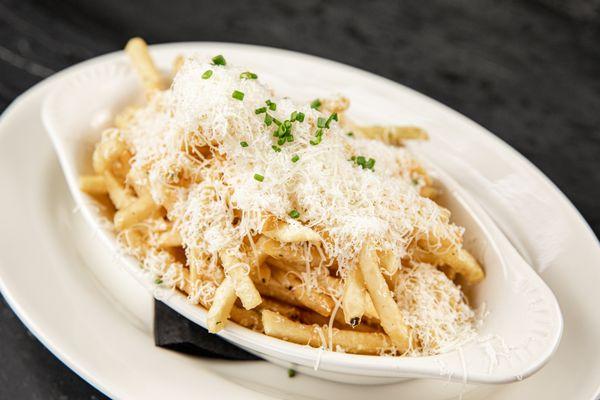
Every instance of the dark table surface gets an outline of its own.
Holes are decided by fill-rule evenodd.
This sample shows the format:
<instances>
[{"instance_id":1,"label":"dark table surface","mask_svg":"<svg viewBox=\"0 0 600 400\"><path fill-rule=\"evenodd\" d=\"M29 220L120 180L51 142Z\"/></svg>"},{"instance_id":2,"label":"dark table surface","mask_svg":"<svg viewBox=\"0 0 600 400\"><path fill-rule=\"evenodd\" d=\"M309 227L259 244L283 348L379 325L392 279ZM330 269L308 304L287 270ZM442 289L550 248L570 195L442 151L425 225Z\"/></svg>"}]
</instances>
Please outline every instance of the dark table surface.
<instances>
[{"instance_id":1,"label":"dark table surface","mask_svg":"<svg viewBox=\"0 0 600 400\"><path fill-rule=\"evenodd\" d=\"M121 48L129 37L140 35L152 43L180 41L217 41L249 43L284 48L321 56L362 68L409 86L446 104L486 127L530 159L566 193L590 224L597 235L600 229L600 0L539 0L498 2L493 0L379 1L322 2L314 0L308 1L133 1L109 0L90 2L71 0L61 2L0 0L0 110L4 110L17 96L47 76L77 62ZM2 300L0 308L0 399L97 399L105 397L63 365L32 336Z\"/></svg>"}]
</instances>

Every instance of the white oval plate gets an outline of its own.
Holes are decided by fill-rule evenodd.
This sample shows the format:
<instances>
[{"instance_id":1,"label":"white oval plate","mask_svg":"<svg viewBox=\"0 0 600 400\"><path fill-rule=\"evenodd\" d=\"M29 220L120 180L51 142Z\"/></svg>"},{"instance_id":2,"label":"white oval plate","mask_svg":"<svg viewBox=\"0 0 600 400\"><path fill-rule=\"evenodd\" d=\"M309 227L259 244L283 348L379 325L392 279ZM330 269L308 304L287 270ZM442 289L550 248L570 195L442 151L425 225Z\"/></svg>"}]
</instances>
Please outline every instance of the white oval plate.
<instances>
[{"instance_id":1,"label":"white oval plate","mask_svg":"<svg viewBox=\"0 0 600 400\"><path fill-rule=\"evenodd\" d=\"M145 331L146 341L141 347L139 332L130 325L135 319L123 317L115 312L81 265L85 260L75 256L77 244L63 232L55 229L71 224L73 217L64 211L64 188L57 177L55 161L50 158L37 116L40 98L49 85L70 72L66 71L44 83L17 102L7 111L0 125L1 155L0 182L3 189L2 206L13 212L2 214L2 236L3 250L0 265L1 286L6 299L37 336L69 365L97 386L118 397L160 397L160 393L193 393L194 387L214 387L211 374L199 366L208 364L202 360L192 360L151 347L151 338ZM550 398L572 397L588 398L596 391L600 369L598 364L599 350L595 339L600 330L593 306L599 300L593 289L600 281L599 270L587 267L598 264L599 254L597 242L581 218L566 200L540 173L508 147L480 128L434 102L418 96L419 104L467 126L461 133L482 144L482 152L492 149L499 157L491 166L478 165L483 175L491 175L498 167L521 174L542 184L546 196L559 204L572 227L570 248L544 274L556 292L566 313L565 337L556 357L547 368L525 382L503 388L500 392L518 398L517 394L537 395L543 393ZM310 387L299 389L301 380L284 381L279 390L296 393L347 393L349 398L367 395L375 399L380 394L424 393L444 392L432 383L420 384L418 391L414 391L416 381L391 386L365 390L322 382L310 381ZM211 52L221 49L225 51L250 50L276 54L280 57L291 53L279 51L219 44L206 44L204 48ZM212 368L235 375L236 363L211 363ZM271 387L280 381L265 372L263 363L254 363L262 366L254 380L265 377ZM57 203L63 205L59 215L55 215ZM160 373L153 365L160 360L161 364ZM583 363L574 358L574 354L584 357ZM167 47L162 49L175 54L177 50ZM148 323L148 313L139 316ZM469 154L464 154L464 160L471 161ZM222 387L235 390L230 384ZM28 147L27 142L40 145ZM568 378L558 380L554 376ZM189 362L177 364L184 359Z\"/></svg>"},{"instance_id":2,"label":"white oval plate","mask_svg":"<svg viewBox=\"0 0 600 400\"><path fill-rule=\"evenodd\" d=\"M397 381L403 378L430 378L477 383L504 383L526 378L543 366L557 347L562 331L562 318L554 296L544 283L522 259L478 205L442 170L430 166L445 188L444 205L452 211L453 221L466 228L465 244L486 267L486 279L474 289L474 306L486 308L489 313L479 328L480 337L451 352L429 357L384 357L343 354L302 346L266 336L229 322L218 335L263 358L283 366L295 365L300 371L320 377L350 383L380 383ZM55 88L47 97L42 108L42 120L52 139L73 197L90 225L95 229L109 254L119 254L119 248L114 230L102 217L92 197L83 194L78 188L78 176L90 172L91 152L101 133L120 110L142 96L140 83L124 54L83 67ZM296 98L313 98L324 90L334 91L338 89L330 81L352 81L354 97L366 103L364 107L358 106L359 111L373 118L391 119L397 109L413 102L410 97L403 99L395 92L384 97L371 95L361 88L382 91L385 85L368 78L353 78L354 72L344 71L329 63L293 59L294 69L284 68L287 73L280 73L282 65L252 53L233 52L225 55L230 59L240 59L239 65L256 72L266 83L283 82L290 89L278 88L278 93ZM137 260L130 256L119 256L130 273L157 298L189 319L206 327L206 310L187 303L185 295L154 284L155 277L141 269ZM174 60L158 50L153 56L159 66L170 66ZM319 90L313 89L310 72L319 70ZM451 153L452 149L440 144L434 139L426 145ZM420 118L422 114L405 115L407 124ZM188 54L195 50L182 46L179 51Z\"/></svg>"}]
</instances>

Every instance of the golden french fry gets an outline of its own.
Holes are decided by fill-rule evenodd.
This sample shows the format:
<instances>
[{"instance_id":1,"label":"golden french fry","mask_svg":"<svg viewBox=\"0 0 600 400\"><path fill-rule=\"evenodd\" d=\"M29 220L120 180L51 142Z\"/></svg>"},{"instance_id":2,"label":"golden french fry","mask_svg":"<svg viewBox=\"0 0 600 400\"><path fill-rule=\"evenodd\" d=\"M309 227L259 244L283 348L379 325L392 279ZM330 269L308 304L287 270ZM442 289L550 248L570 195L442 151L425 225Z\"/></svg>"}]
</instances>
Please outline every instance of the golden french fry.
<instances>
[{"instance_id":1,"label":"golden french fry","mask_svg":"<svg viewBox=\"0 0 600 400\"><path fill-rule=\"evenodd\" d=\"M460 274L465 280L468 285L472 285L478 283L484 278L485 274L482 267L470 253L466 249L462 248L458 250L435 253L418 247L413 250L412 258L414 261L427 263L439 267L446 266L448 270L444 271L452 280L455 274Z\"/></svg>"},{"instance_id":2,"label":"golden french fry","mask_svg":"<svg viewBox=\"0 0 600 400\"><path fill-rule=\"evenodd\" d=\"M234 305L231 309L229 319L247 328L261 332L263 331L262 320L261 315L257 311L253 310L249 310L242 308L238 307Z\"/></svg>"},{"instance_id":3,"label":"golden french fry","mask_svg":"<svg viewBox=\"0 0 600 400\"><path fill-rule=\"evenodd\" d=\"M276 300L270 298L264 297L262 302L260 306L259 305L260 310L268 310L276 312L289 318L293 320L296 320L300 318L301 311L298 307Z\"/></svg>"},{"instance_id":4,"label":"golden french fry","mask_svg":"<svg viewBox=\"0 0 600 400\"><path fill-rule=\"evenodd\" d=\"M275 269L276 270L272 270L272 277L271 282L276 281L289 291L293 297L301 305L315 311L320 314L326 316L330 316L334 307L334 302L331 297L304 286L302 281L296 274L288 273Z\"/></svg>"},{"instance_id":5,"label":"golden french fry","mask_svg":"<svg viewBox=\"0 0 600 400\"><path fill-rule=\"evenodd\" d=\"M139 37L137 38L130 39L125 47L125 51L129 56L134 69L140 78L145 89L148 90L161 90L165 88L165 84L163 78L155 66L153 61L148 51L147 43Z\"/></svg>"},{"instance_id":6,"label":"golden french fry","mask_svg":"<svg viewBox=\"0 0 600 400\"><path fill-rule=\"evenodd\" d=\"M234 286L236 295L239 297L245 309L253 309L261 303L261 297L250 277L250 266L237 258L228 254L224 251L219 253L226 275L230 277Z\"/></svg>"},{"instance_id":7,"label":"golden french fry","mask_svg":"<svg viewBox=\"0 0 600 400\"><path fill-rule=\"evenodd\" d=\"M210 308L207 315L207 326L210 333L215 333L223 329L233 307L236 299L235 289L231 277L226 277L216 291Z\"/></svg>"},{"instance_id":8,"label":"golden french fry","mask_svg":"<svg viewBox=\"0 0 600 400\"><path fill-rule=\"evenodd\" d=\"M143 196L134 201L124 208L120 209L115 213L114 220L115 228L120 231L127 228L148 218L157 210L159 206L155 204L150 196Z\"/></svg>"},{"instance_id":9,"label":"golden french fry","mask_svg":"<svg viewBox=\"0 0 600 400\"><path fill-rule=\"evenodd\" d=\"M391 145L398 146L402 146L405 140L428 140L428 134L421 128L413 126L355 126L352 128L355 135L369 139L378 140Z\"/></svg>"},{"instance_id":10,"label":"golden french fry","mask_svg":"<svg viewBox=\"0 0 600 400\"><path fill-rule=\"evenodd\" d=\"M176 229L172 227L171 229L164 232L159 236L158 241L158 245L164 248L175 247L179 247L183 245L182 239L179 233Z\"/></svg>"},{"instance_id":11,"label":"golden french fry","mask_svg":"<svg viewBox=\"0 0 600 400\"><path fill-rule=\"evenodd\" d=\"M381 251L377 252L381 266L384 271L385 275L391 276L395 274L399 268L401 264L401 260L391 251Z\"/></svg>"},{"instance_id":12,"label":"golden french fry","mask_svg":"<svg viewBox=\"0 0 600 400\"><path fill-rule=\"evenodd\" d=\"M361 250L359 258L359 263L366 287L369 293L380 319L381 325L399 351L405 351L409 345L409 333L408 329L404 324L398 307L388 286L386 281L381 272L377 258L376 252L366 243Z\"/></svg>"},{"instance_id":13,"label":"golden french fry","mask_svg":"<svg viewBox=\"0 0 600 400\"><path fill-rule=\"evenodd\" d=\"M87 175L79 177L79 186L81 190L89 194L96 195L104 194L108 193L105 181L103 176L97 175Z\"/></svg>"},{"instance_id":14,"label":"golden french fry","mask_svg":"<svg viewBox=\"0 0 600 400\"><path fill-rule=\"evenodd\" d=\"M382 332L380 325L371 322L367 323L365 318L357 326L352 326L346 323L341 308L335 316L333 323L333 327L340 329L343 329L362 332ZM285 316L294 320L296 319L305 324L311 325L315 324L320 326L329 325L331 317L325 317L311 310L307 310L302 308L298 308L299 314L298 318L293 318L280 312L277 310L270 310L272 311L276 311Z\"/></svg>"},{"instance_id":15,"label":"golden french fry","mask_svg":"<svg viewBox=\"0 0 600 400\"><path fill-rule=\"evenodd\" d=\"M292 224L282 221L274 221L266 225L269 225L261 232L266 236L282 243L305 242L317 242L321 240L321 236L311 228L297 223Z\"/></svg>"},{"instance_id":16,"label":"golden french fry","mask_svg":"<svg viewBox=\"0 0 600 400\"><path fill-rule=\"evenodd\" d=\"M350 105L350 101L347 97L341 96L335 96L337 97L319 99L320 103L321 101L320 111L324 113L336 113L340 114L347 110Z\"/></svg>"},{"instance_id":17,"label":"golden french fry","mask_svg":"<svg viewBox=\"0 0 600 400\"><path fill-rule=\"evenodd\" d=\"M307 265L308 265L314 268L318 267L322 262L321 256L315 247L311 247L310 252L310 261L307 261L307 255L305 250L296 248L289 244L282 243L276 240L268 238L265 240L257 241L256 246L259 252L270 257L274 260L269 259L268 262L283 269L288 270L292 267L296 271L301 272L306 271Z\"/></svg>"},{"instance_id":18,"label":"golden french fry","mask_svg":"<svg viewBox=\"0 0 600 400\"><path fill-rule=\"evenodd\" d=\"M122 209L127 207L131 204L136 201L135 197L131 192L118 182L112 173L108 171L104 171L103 176L108 193L111 200L117 209Z\"/></svg>"},{"instance_id":19,"label":"golden french fry","mask_svg":"<svg viewBox=\"0 0 600 400\"><path fill-rule=\"evenodd\" d=\"M262 318L264 330L267 335L288 341L303 345L307 344L313 347L327 347L333 349L341 348L347 353L376 355L393 349L392 343L389 337L382 333L372 332L364 332L341 330L334 328L330 334L328 326L306 325L291 320L275 312L267 310L262 310ZM332 343L327 342L331 335Z\"/></svg>"},{"instance_id":20,"label":"golden french fry","mask_svg":"<svg viewBox=\"0 0 600 400\"><path fill-rule=\"evenodd\" d=\"M96 144L92 157L93 170L98 174L101 174L110 169L113 164L125 156L127 159L128 151L125 142L119 138L116 129L112 128L103 132L103 137L101 141Z\"/></svg>"},{"instance_id":21,"label":"golden french fry","mask_svg":"<svg viewBox=\"0 0 600 400\"><path fill-rule=\"evenodd\" d=\"M364 283L361 272L358 267L355 266L347 275L344 282L344 290L342 300L342 307L344 314L346 323L352 326L358 325L365 312L365 308Z\"/></svg>"}]
</instances>

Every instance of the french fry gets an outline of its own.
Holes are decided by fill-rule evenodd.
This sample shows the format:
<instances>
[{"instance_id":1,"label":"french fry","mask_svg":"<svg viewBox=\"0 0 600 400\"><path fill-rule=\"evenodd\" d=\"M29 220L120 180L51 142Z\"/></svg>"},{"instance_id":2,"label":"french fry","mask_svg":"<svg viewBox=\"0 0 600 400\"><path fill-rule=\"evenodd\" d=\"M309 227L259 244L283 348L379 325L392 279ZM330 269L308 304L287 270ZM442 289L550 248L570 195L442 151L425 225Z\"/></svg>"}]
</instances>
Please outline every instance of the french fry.
<instances>
[{"instance_id":1,"label":"french fry","mask_svg":"<svg viewBox=\"0 0 600 400\"><path fill-rule=\"evenodd\" d=\"M142 38L134 38L129 41L125 47L125 51L129 56L134 69L140 78L145 89L149 91L156 90L161 90L165 88L165 84L163 78L155 66L153 61L148 51L147 43Z\"/></svg>"},{"instance_id":2,"label":"french fry","mask_svg":"<svg viewBox=\"0 0 600 400\"><path fill-rule=\"evenodd\" d=\"M367 243L361 250L359 258L359 263L366 287L369 293L380 319L381 325L399 351L405 351L409 345L409 333L408 329L404 324L398 307L388 286L386 281L381 272L375 251Z\"/></svg>"},{"instance_id":3,"label":"french fry","mask_svg":"<svg viewBox=\"0 0 600 400\"><path fill-rule=\"evenodd\" d=\"M421 128L413 126L353 126L352 129L355 135L369 139L378 140L384 143L396 146L402 146L406 140L428 140L428 134Z\"/></svg>"},{"instance_id":4,"label":"french fry","mask_svg":"<svg viewBox=\"0 0 600 400\"><path fill-rule=\"evenodd\" d=\"M105 181L103 176L97 175L84 175L79 178L79 186L81 190L89 194L96 195L104 194L108 193Z\"/></svg>"},{"instance_id":5,"label":"french fry","mask_svg":"<svg viewBox=\"0 0 600 400\"><path fill-rule=\"evenodd\" d=\"M148 218L157 210L159 206L155 204L151 197L148 195L139 198L132 202L124 208L120 209L115 213L114 220L115 228L120 231L127 228Z\"/></svg>"},{"instance_id":6,"label":"french fry","mask_svg":"<svg viewBox=\"0 0 600 400\"><path fill-rule=\"evenodd\" d=\"M462 248L457 250L438 253L434 253L420 248L413 250L412 256L415 261L428 263L438 267L446 266L450 271L444 271L452 280L455 274L461 275L465 280L468 285L473 285L483 280L485 274L482 267L477 261L466 249Z\"/></svg>"},{"instance_id":7,"label":"french fry","mask_svg":"<svg viewBox=\"0 0 600 400\"><path fill-rule=\"evenodd\" d=\"M346 353L376 355L393 349L392 343L389 337L382 333L372 333L353 331L341 330L334 328L331 333L332 343L327 343L329 335L328 326L306 325L291 320L275 312L267 310L262 310L262 317L263 327L266 334L273 337L303 345L309 345L313 347L328 347L333 349L342 348Z\"/></svg>"},{"instance_id":8,"label":"french fry","mask_svg":"<svg viewBox=\"0 0 600 400\"><path fill-rule=\"evenodd\" d=\"M93 168L96 173L101 175L106 171L110 170L111 166L118 160L129 153L126 145L122 140L117 137L115 129L109 129L103 133L103 138L95 147L92 157L92 162Z\"/></svg>"},{"instance_id":9,"label":"french fry","mask_svg":"<svg viewBox=\"0 0 600 400\"><path fill-rule=\"evenodd\" d=\"M292 273L287 273L276 269L272 271L272 277L271 282L276 281L289 291L293 297L298 302L305 307L315 311L320 314L326 316L330 316L334 306L334 301L328 296L303 286L302 280L296 275Z\"/></svg>"},{"instance_id":10,"label":"french fry","mask_svg":"<svg viewBox=\"0 0 600 400\"><path fill-rule=\"evenodd\" d=\"M207 315L207 326L210 333L215 333L223 329L226 321L229 317L236 299L236 293L231 277L226 277L216 291L211 305Z\"/></svg>"},{"instance_id":11,"label":"french fry","mask_svg":"<svg viewBox=\"0 0 600 400\"><path fill-rule=\"evenodd\" d=\"M402 261L397 257L395 255L392 251L381 251L377 252L380 262L382 268L385 274L389 276L393 276L397 271Z\"/></svg>"},{"instance_id":12,"label":"french fry","mask_svg":"<svg viewBox=\"0 0 600 400\"><path fill-rule=\"evenodd\" d=\"M317 242L322 240L320 235L311 228L300 224L292 224L282 221L272 221L264 228L262 233L266 236L282 243L307 242Z\"/></svg>"},{"instance_id":13,"label":"french fry","mask_svg":"<svg viewBox=\"0 0 600 400\"><path fill-rule=\"evenodd\" d=\"M250 268L248 264L244 263L237 258L228 254L224 250L218 253L221 259L223 267L227 276L231 278L237 297L239 297L245 309L252 309L259 305L262 302L260 294L256 288L249 275Z\"/></svg>"},{"instance_id":14,"label":"french fry","mask_svg":"<svg viewBox=\"0 0 600 400\"><path fill-rule=\"evenodd\" d=\"M359 324L362 317L365 312L364 283L361 272L358 267L354 267L347 275L344 282L344 288L342 300L342 307L345 318L345 322L353 327Z\"/></svg>"},{"instance_id":15,"label":"french fry","mask_svg":"<svg viewBox=\"0 0 600 400\"><path fill-rule=\"evenodd\" d=\"M174 227L170 227L172 228L160 234L158 241L158 245L164 248L179 247L183 245L182 239L178 231Z\"/></svg>"},{"instance_id":16,"label":"french fry","mask_svg":"<svg viewBox=\"0 0 600 400\"><path fill-rule=\"evenodd\" d=\"M335 316L333 323L333 327L340 329L343 329L362 332L383 332L379 324L374 324L364 319L358 325L352 326L345 322L343 311L340 309ZM330 321L330 317L325 317L311 310L307 310L302 308L298 308L299 312L298 320L305 324L311 325L315 324L320 326L324 325L328 325ZM290 317L280 312L283 316ZM271 310L275 312L279 310Z\"/></svg>"},{"instance_id":17,"label":"french fry","mask_svg":"<svg viewBox=\"0 0 600 400\"><path fill-rule=\"evenodd\" d=\"M112 173L108 171L104 171L103 176L108 193L111 200L115 206L118 210L125 208L131 204L136 200L134 195L127 189L119 183Z\"/></svg>"}]
</instances>

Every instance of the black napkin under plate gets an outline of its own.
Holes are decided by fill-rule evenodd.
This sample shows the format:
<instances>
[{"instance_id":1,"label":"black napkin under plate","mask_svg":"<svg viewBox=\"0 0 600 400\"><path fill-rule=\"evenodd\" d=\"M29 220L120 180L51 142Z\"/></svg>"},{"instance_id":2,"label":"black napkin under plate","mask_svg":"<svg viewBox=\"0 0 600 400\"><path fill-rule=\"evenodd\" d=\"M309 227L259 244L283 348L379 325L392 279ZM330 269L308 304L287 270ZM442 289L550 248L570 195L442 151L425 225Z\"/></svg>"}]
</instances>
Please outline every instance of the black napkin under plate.
<instances>
[{"instance_id":1,"label":"black napkin under plate","mask_svg":"<svg viewBox=\"0 0 600 400\"><path fill-rule=\"evenodd\" d=\"M154 331L155 343L157 346L180 352L203 357L233 360L258 360L259 358L237 347L216 335L210 333L205 329L182 316L160 301L155 300Z\"/></svg>"}]
</instances>

